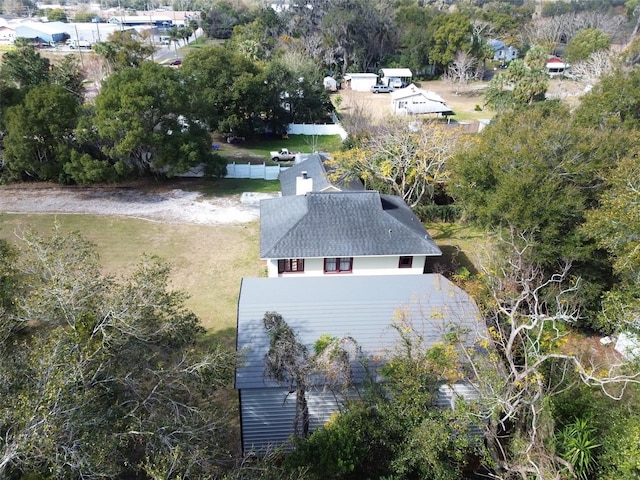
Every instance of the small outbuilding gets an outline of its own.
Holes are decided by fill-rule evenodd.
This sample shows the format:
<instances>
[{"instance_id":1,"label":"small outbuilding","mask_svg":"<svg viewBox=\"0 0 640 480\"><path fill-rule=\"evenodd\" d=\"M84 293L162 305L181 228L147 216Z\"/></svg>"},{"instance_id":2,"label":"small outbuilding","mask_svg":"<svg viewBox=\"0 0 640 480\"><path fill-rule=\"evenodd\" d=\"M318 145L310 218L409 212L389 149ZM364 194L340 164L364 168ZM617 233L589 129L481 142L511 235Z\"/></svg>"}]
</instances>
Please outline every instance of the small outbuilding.
<instances>
[{"instance_id":1,"label":"small outbuilding","mask_svg":"<svg viewBox=\"0 0 640 480\"><path fill-rule=\"evenodd\" d=\"M404 88L412 82L412 73L410 69L406 68L384 68L380 70L380 80L382 84L396 88Z\"/></svg>"},{"instance_id":2,"label":"small outbuilding","mask_svg":"<svg viewBox=\"0 0 640 480\"><path fill-rule=\"evenodd\" d=\"M336 79L331 76L325 76L323 80L323 85L326 90L333 92L337 91L338 87L338 83L337 83Z\"/></svg>"},{"instance_id":3,"label":"small outbuilding","mask_svg":"<svg viewBox=\"0 0 640 480\"><path fill-rule=\"evenodd\" d=\"M346 88L354 91L358 91L369 92L372 86L376 84L378 79L378 75L374 73L348 73L345 77Z\"/></svg>"},{"instance_id":4,"label":"small outbuilding","mask_svg":"<svg viewBox=\"0 0 640 480\"><path fill-rule=\"evenodd\" d=\"M567 71L568 66L561 58L556 56L550 55L547 60L546 66L547 72L550 76L557 76L562 75Z\"/></svg>"}]
</instances>

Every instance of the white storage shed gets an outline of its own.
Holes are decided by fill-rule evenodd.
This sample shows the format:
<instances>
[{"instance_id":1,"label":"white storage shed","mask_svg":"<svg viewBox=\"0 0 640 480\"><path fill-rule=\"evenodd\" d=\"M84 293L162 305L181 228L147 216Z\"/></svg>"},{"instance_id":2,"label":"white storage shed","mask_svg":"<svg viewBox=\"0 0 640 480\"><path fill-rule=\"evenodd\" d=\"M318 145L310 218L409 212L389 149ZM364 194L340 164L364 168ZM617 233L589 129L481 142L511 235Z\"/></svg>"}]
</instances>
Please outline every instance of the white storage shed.
<instances>
[{"instance_id":1,"label":"white storage shed","mask_svg":"<svg viewBox=\"0 0 640 480\"><path fill-rule=\"evenodd\" d=\"M378 79L378 75L374 73L350 73L345 76L346 87L352 90L357 91L370 91L371 87L376 84Z\"/></svg>"}]
</instances>

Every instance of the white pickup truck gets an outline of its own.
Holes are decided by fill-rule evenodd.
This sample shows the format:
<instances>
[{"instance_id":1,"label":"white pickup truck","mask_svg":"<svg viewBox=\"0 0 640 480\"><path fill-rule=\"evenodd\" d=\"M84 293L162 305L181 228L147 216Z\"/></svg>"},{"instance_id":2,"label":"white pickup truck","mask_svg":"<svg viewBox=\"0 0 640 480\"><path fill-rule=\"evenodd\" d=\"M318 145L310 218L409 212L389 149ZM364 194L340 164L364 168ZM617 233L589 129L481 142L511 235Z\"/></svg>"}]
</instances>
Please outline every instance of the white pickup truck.
<instances>
[{"instance_id":1,"label":"white pickup truck","mask_svg":"<svg viewBox=\"0 0 640 480\"><path fill-rule=\"evenodd\" d=\"M290 161L294 160L296 155L301 152L292 152L285 148L283 148L278 151L271 151L270 154L272 160L277 162L280 161Z\"/></svg>"},{"instance_id":2,"label":"white pickup truck","mask_svg":"<svg viewBox=\"0 0 640 480\"><path fill-rule=\"evenodd\" d=\"M66 41L66 44L69 48L74 49L78 48L79 49L89 49L93 48L91 42L84 40L76 40L70 39Z\"/></svg>"}]
</instances>

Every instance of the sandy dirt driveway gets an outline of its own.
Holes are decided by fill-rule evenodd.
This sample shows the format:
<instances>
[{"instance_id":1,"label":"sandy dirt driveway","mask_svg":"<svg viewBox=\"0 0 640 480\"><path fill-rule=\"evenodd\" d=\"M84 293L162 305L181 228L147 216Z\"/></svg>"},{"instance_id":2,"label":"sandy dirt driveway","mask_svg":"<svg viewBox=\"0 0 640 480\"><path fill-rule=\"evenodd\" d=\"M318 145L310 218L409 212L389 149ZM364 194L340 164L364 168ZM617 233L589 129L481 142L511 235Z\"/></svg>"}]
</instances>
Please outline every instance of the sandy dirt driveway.
<instances>
[{"instance_id":1,"label":"sandy dirt driveway","mask_svg":"<svg viewBox=\"0 0 640 480\"><path fill-rule=\"evenodd\" d=\"M134 187L61 187L49 186L18 185L0 187L0 213L44 213L108 215L129 217L164 223L207 225L224 225L250 222L259 219L259 203L261 199L276 196L275 194L254 193L248 192L238 195L219 197L206 197L199 192L178 188L139 189Z\"/></svg>"},{"instance_id":2,"label":"sandy dirt driveway","mask_svg":"<svg viewBox=\"0 0 640 480\"><path fill-rule=\"evenodd\" d=\"M457 93L455 87L442 80L418 81L416 85L425 90L432 91L441 97L452 110L467 121L474 121L493 117L494 113L484 108L484 92L490 81L477 82L461 89ZM359 112L369 116L374 124L381 124L392 115L391 102L391 95L383 93L376 94L369 92L361 92L349 90L341 90L333 95L335 104L335 97L339 95L342 99L338 108L340 113L347 116ZM547 98L567 101L570 105L574 105L585 91L585 85L571 80L551 79L547 93Z\"/></svg>"},{"instance_id":3,"label":"sandy dirt driveway","mask_svg":"<svg viewBox=\"0 0 640 480\"><path fill-rule=\"evenodd\" d=\"M339 95L341 99L339 110L344 116L359 112L369 115L374 124L382 123L392 115L391 102L391 95L384 93L375 94L370 92L363 92L348 90L341 90L333 96ZM487 117L487 113L475 112L475 106L484 104L482 90L486 87L487 82L478 84L461 94L455 94L455 88L443 81L437 80L433 81L417 82L418 86L423 89L434 92L443 98L449 107L459 114L481 117Z\"/></svg>"}]
</instances>

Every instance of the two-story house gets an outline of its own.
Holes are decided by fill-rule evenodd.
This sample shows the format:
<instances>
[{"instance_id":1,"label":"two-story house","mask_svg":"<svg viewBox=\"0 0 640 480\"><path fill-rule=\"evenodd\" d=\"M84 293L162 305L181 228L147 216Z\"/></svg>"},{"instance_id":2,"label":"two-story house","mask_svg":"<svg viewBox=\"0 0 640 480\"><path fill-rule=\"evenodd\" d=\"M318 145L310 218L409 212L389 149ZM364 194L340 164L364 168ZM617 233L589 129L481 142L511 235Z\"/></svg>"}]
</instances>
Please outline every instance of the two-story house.
<instances>
[{"instance_id":1,"label":"two-story house","mask_svg":"<svg viewBox=\"0 0 640 480\"><path fill-rule=\"evenodd\" d=\"M265 359L270 347L270 339L263 322L266 312L278 312L310 352L320 336L349 337L356 340L370 368L382 365L401 338L392 323L399 318L411 323L428 347L442 340L442 336L453 329L464 333L466 346L471 347L479 337L486 337L486 328L473 299L443 276L430 272L430 264L441 256L440 250L419 220L400 197L364 190L360 181L347 178L334 178L322 156L312 156L280 174L282 197L260 201L260 256L267 262L268 278L246 278L242 281L238 305L237 348L240 360L236 369L235 386L239 394L242 446L245 451L289 445L296 416L296 396L294 378L282 384L269 378L265 371ZM342 406L345 396L356 395L365 375L363 368L355 362L351 366L354 372L353 385L346 393L328 387L319 374L312 377L305 393L311 430L321 427ZM473 385L463 382L442 386L437 404L446 405L459 395L469 399L476 395Z\"/></svg>"}]
</instances>

